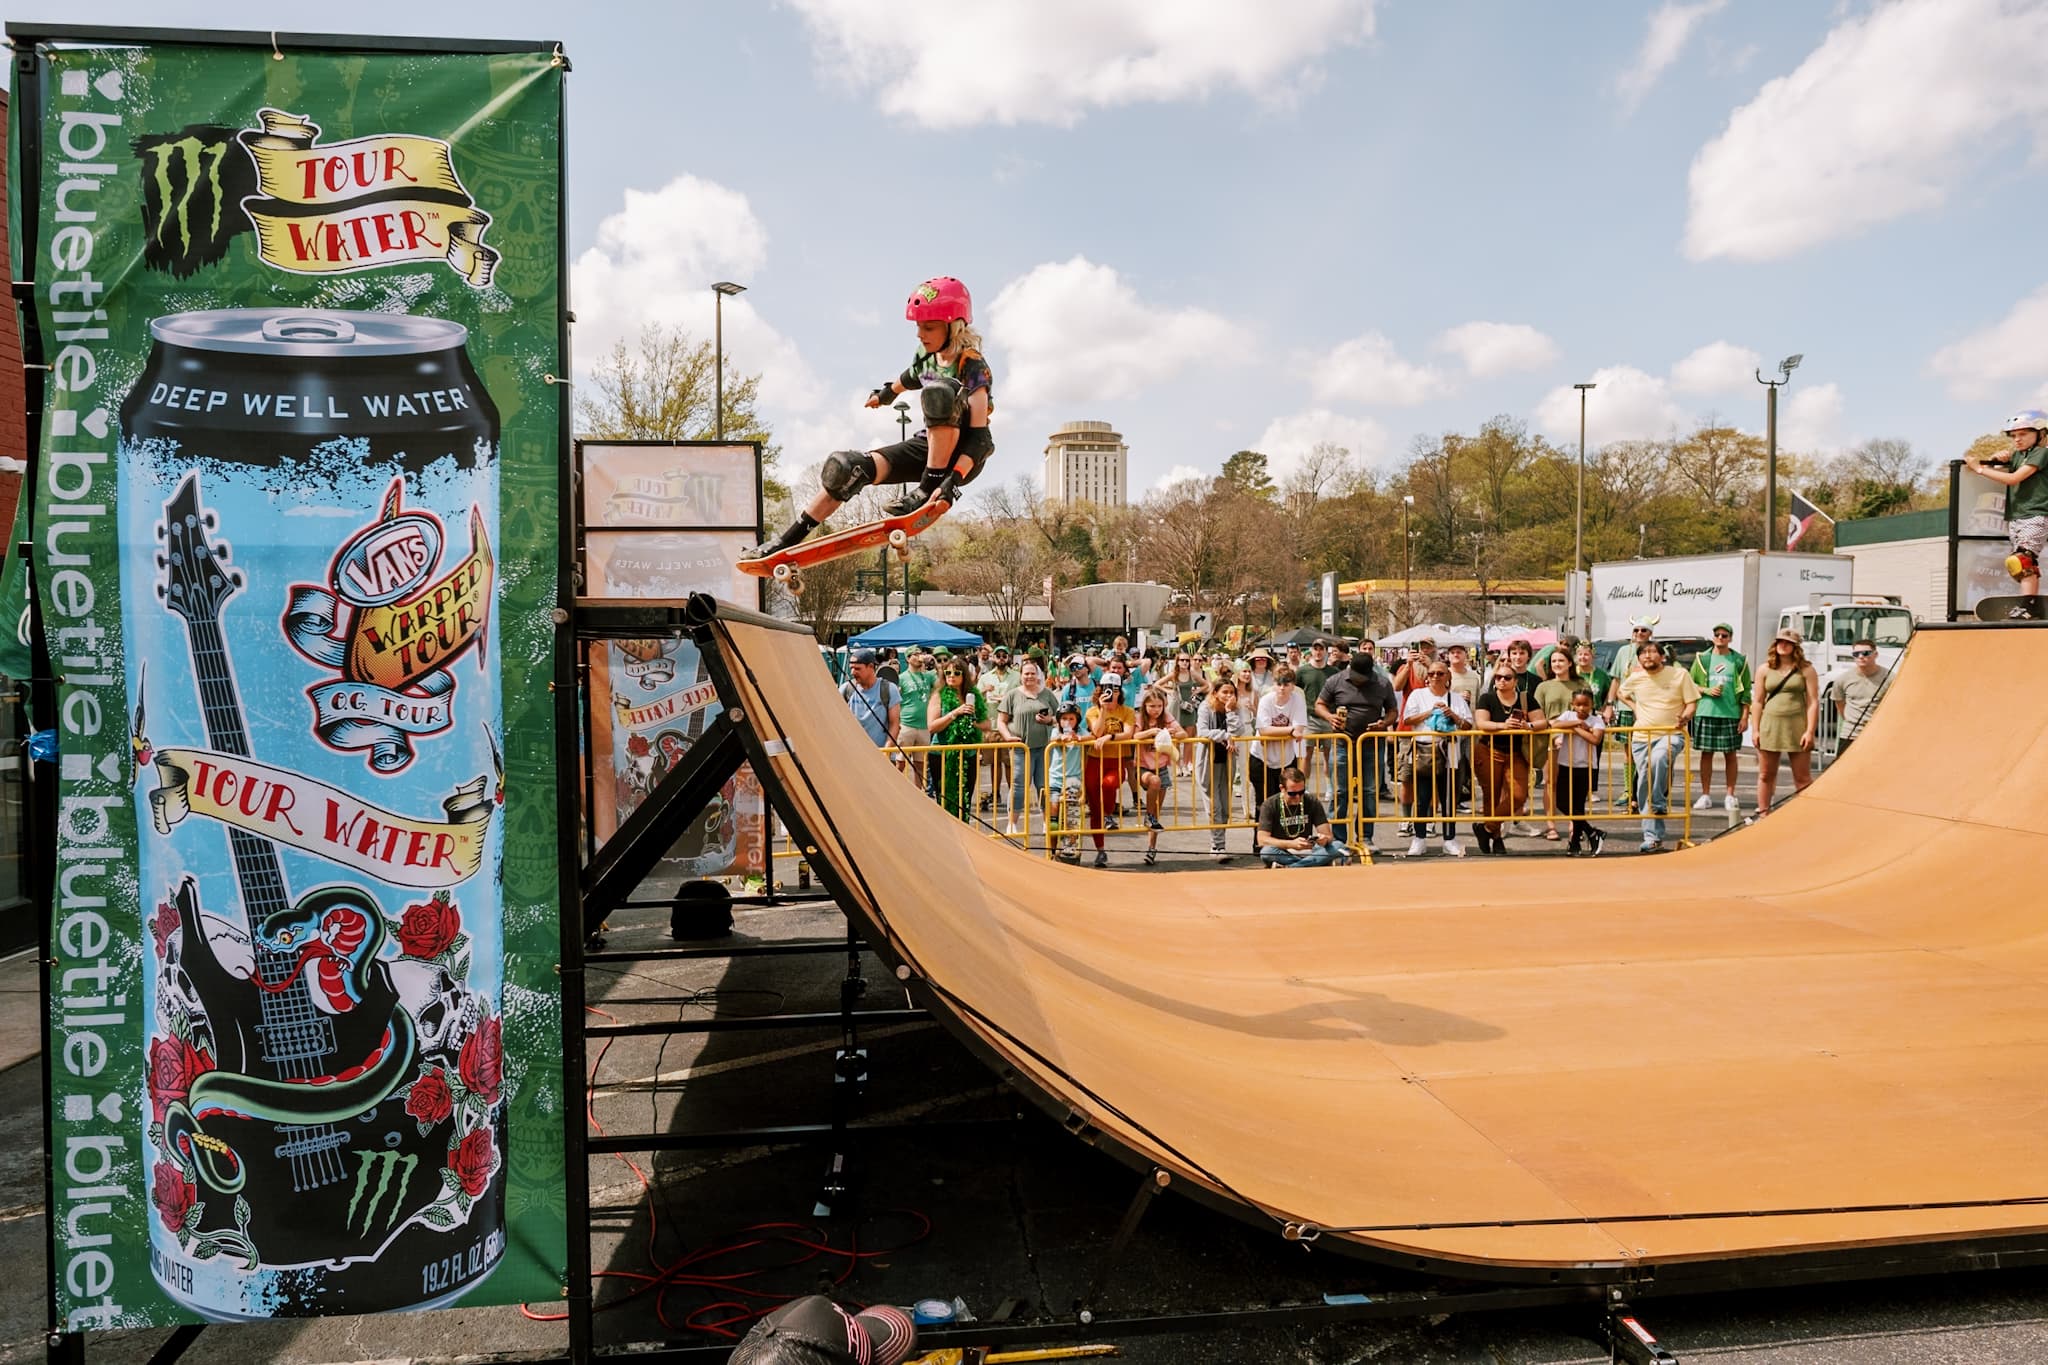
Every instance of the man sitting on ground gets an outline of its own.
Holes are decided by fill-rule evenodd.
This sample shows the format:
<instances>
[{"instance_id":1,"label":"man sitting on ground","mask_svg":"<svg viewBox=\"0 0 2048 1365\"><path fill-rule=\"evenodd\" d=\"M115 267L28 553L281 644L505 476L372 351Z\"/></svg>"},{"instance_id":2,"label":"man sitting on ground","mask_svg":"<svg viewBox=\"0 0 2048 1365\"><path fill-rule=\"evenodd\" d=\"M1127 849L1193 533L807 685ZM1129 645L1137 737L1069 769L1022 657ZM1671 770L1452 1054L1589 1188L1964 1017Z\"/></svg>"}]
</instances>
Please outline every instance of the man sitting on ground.
<instances>
[{"instance_id":1,"label":"man sitting on ground","mask_svg":"<svg viewBox=\"0 0 2048 1365\"><path fill-rule=\"evenodd\" d=\"M1291 763L1283 769L1281 791L1268 799L1261 808L1255 840L1259 857L1269 866L1282 867L1321 866L1350 860L1349 850L1336 840L1328 814L1319 800L1306 792L1307 778L1299 766Z\"/></svg>"}]
</instances>

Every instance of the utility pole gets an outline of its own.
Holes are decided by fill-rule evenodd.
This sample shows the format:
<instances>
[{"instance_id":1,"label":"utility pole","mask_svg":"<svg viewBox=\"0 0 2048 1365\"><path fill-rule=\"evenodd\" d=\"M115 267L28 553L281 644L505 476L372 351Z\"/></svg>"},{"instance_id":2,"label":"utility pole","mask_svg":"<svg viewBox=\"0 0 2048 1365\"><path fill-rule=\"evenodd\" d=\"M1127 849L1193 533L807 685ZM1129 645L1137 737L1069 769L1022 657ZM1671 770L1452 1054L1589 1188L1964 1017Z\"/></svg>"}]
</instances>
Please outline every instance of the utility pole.
<instances>
[{"instance_id":1,"label":"utility pole","mask_svg":"<svg viewBox=\"0 0 2048 1365\"><path fill-rule=\"evenodd\" d=\"M1410 522L1414 500L1413 494L1403 496L1404 582L1404 598L1403 602L1404 628L1413 622L1412 597L1412 534Z\"/></svg>"},{"instance_id":2,"label":"utility pole","mask_svg":"<svg viewBox=\"0 0 2048 1365\"><path fill-rule=\"evenodd\" d=\"M727 281L712 284L715 296L715 398L714 439L722 441L724 437L722 317L722 305L725 297L745 292L746 286Z\"/></svg>"},{"instance_id":3,"label":"utility pole","mask_svg":"<svg viewBox=\"0 0 2048 1365\"><path fill-rule=\"evenodd\" d=\"M1758 369L1755 379L1767 388L1767 468L1765 498L1763 551L1769 552L1777 548L1779 530L1776 520L1777 447L1777 412L1778 388L1789 382L1790 374L1803 362L1803 353L1796 353L1781 361L1779 377L1774 380L1765 380Z\"/></svg>"},{"instance_id":4,"label":"utility pole","mask_svg":"<svg viewBox=\"0 0 2048 1365\"><path fill-rule=\"evenodd\" d=\"M1586 450L1586 413L1588 392L1597 386L1594 382L1574 383L1581 396L1581 415L1575 524L1575 571L1584 573L1585 566L1583 542L1585 498Z\"/></svg>"}]
</instances>

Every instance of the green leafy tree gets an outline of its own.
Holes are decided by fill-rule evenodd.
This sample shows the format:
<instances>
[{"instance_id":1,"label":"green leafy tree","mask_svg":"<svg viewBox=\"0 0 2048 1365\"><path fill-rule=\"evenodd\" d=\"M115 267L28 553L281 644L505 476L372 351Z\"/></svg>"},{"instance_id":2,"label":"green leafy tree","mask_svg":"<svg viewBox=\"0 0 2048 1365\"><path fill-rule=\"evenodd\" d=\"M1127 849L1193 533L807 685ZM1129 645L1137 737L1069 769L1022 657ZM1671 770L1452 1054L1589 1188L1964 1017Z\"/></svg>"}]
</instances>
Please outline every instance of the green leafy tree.
<instances>
[{"instance_id":1,"label":"green leafy tree","mask_svg":"<svg viewBox=\"0 0 2048 1365\"><path fill-rule=\"evenodd\" d=\"M1250 450L1239 450L1227 458L1222 467L1221 479L1244 495L1268 501L1273 499L1278 490L1270 473L1267 457L1262 453Z\"/></svg>"},{"instance_id":2,"label":"green leafy tree","mask_svg":"<svg viewBox=\"0 0 2048 1365\"><path fill-rule=\"evenodd\" d=\"M649 324L632 347L622 340L593 365L589 379L579 386L576 407L583 436L603 440L711 440L718 434L717 359L712 341L695 341L686 328ZM724 379L724 436L730 440L762 442L765 489L771 500L786 491L771 477L780 453L756 408L760 377L738 375L727 360Z\"/></svg>"}]
</instances>

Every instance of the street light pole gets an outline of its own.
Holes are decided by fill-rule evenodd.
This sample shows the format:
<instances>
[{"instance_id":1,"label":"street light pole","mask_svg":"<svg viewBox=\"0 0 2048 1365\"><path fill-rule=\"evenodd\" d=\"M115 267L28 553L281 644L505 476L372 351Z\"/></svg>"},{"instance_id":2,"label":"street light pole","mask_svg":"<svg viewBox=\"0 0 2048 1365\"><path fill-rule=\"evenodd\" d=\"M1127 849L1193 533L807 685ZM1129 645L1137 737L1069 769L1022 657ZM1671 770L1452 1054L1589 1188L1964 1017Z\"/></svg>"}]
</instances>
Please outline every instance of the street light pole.
<instances>
[{"instance_id":1,"label":"street light pole","mask_svg":"<svg viewBox=\"0 0 2048 1365\"><path fill-rule=\"evenodd\" d=\"M715 400L714 439L722 441L724 437L723 376L722 319L722 304L725 297L745 292L746 286L722 280L711 285L715 295Z\"/></svg>"},{"instance_id":2,"label":"street light pole","mask_svg":"<svg viewBox=\"0 0 2048 1365\"><path fill-rule=\"evenodd\" d=\"M1404 628L1412 623L1412 532L1410 528L1410 521L1414 500L1413 495L1403 495L1404 558Z\"/></svg>"},{"instance_id":3,"label":"street light pole","mask_svg":"<svg viewBox=\"0 0 2048 1365\"><path fill-rule=\"evenodd\" d=\"M1778 536L1776 517L1777 445L1777 410L1778 388L1789 382L1790 374L1803 362L1803 352L1788 357L1781 362L1779 378L1765 381L1760 370L1756 371L1756 380L1767 388L1767 461L1763 550L1769 552L1775 549Z\"/></svg>"},{"instance_id":4,"label":"street light pole","mask_svg":"<svg viewBox=\"0 0 2048 1365\"><path fill-rule=\"evenodd\" d=\"M1581 415L1575 523L1575 571L1582 574L1585 568L1583 545L1586 457L1586 413L1588 392L1597 386L1594 382L1573 384L1581 396Z\"/></svg>"},{"instance_id":5,"label":"street light pole","mask_svg":"<svg viewBox=\"0 0 2048 1365\"><path fill-rule=\"evenodd\" d=\"M900 440L907 442L909 425L911 421L908 404L904 401L898 401L893 408L897 412L900 431Z\"/></svg>"}]
</instances>

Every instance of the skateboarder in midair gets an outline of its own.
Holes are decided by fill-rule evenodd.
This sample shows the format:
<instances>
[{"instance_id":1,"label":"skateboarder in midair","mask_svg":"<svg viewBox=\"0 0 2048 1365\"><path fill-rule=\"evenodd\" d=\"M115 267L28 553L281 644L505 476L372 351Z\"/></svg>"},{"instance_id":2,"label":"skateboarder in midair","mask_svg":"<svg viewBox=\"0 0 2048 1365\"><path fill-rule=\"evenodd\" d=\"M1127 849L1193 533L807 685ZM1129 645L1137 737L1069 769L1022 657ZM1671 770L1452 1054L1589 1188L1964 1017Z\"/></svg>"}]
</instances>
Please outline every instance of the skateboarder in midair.
<instances>
[{"instance_id":1,"label":"skateboarder in midair","mask_svg":"<svg viewBox=\"0 0 2048 1365\"><path fill-rule=\"evenodd\" d=\"M2048 546L2048 479L2036 478L2048 454L2043 444L2043 433L2048 431L2048 412L2031 408L2012 415L2003 428L2015 447L2008 457L1988 463L1980 457L1966 456L1965 462L1973 472L2007 487L2007 532L2013 552L2006 563L2024 598L2040 594L2040 556ZM2016 616L2026 614L2023 609L2015 609Z\"/></svg>"},{"instance_id":2,"label":"skateboarder in midair","mask_svg":"<svg viewBox=\"0 0 2048 1365\"><path fill-rule=\"evenodd\" d=\"M867 451L835 451L826 458L820 474L820 492L781 534L745 554L744 559L762 559L798 544L843 505L871 484L916 483L885 507L889 516L906 516L927 503L951 471L960 486L972 481L994 449L988 422L992 411L992 376L972 321L971 297L960 280L942 275L923 282L908 298L905 317L916 325L919 347L901 376L875 389L865 401L868 408L887 406L903 393L916 389L927 428L906 441Z\"/></svg>"}]
</instances>

